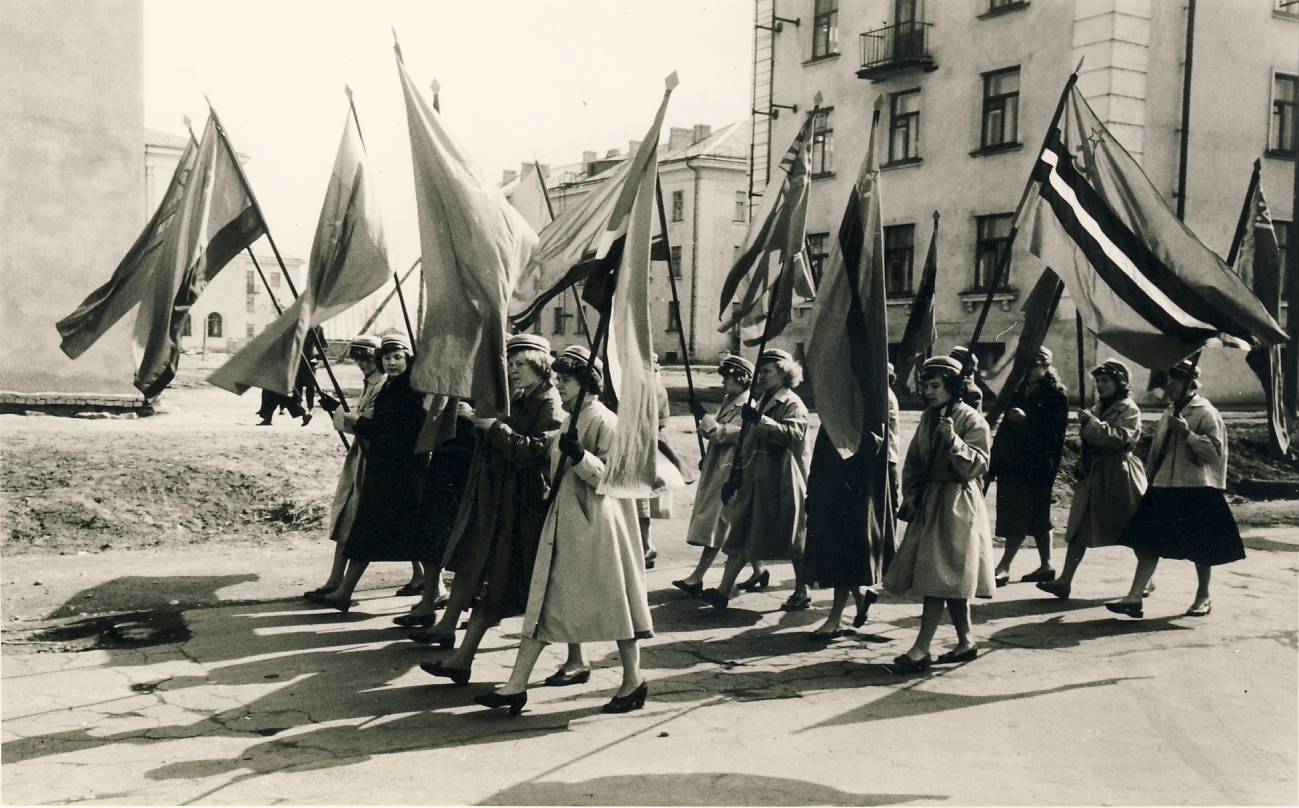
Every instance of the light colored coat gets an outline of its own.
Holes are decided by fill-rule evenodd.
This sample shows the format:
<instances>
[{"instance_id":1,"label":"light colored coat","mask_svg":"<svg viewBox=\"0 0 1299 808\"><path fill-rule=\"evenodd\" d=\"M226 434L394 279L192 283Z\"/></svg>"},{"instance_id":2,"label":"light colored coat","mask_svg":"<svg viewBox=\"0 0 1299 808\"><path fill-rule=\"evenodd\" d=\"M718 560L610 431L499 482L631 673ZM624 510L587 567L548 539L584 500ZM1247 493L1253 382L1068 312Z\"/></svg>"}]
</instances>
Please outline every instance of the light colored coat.
<instances>
[{"instance_id":1,"label":"light colored coat","mask_svg":"<svg viewBox=\"0 0 1299 808\"><path fill-rule=\"evenodd\" d=\"M1081 429L1081 438L1086 448L1086 468L1081 469L1071 504L1066 531L1066 542L1081 542L1088 547L1117 545L1124 529L1136 509L1147 486L1145 471L1140 459L1132 453L1141 436L1140 409L1129 396L1102 410L1099 402L1090 410L1095 417Z\"/></svg>"},{"instance_id":2,"label":"light colored coat","mask_svg":"<svg viewBox=\"0 0 1299 808\"><path fill-rule=\"evenodd\" d=\"M934 434L938 423L935 410L928 410L922 417L906 456L902 475L903 507L915 511L883 581L889 591L950 599L967 599L974 596L991 597L995 590L992 532L980 482L988 466L990 435L986 419L968 405L957 401L951 408L955 436L949 445L941 445Z\"/></svg>"},{"instance_id":3,"label":"light colored coat","mask_svg":"<svg viewBox=\"0 0 1299 808\"><path fill-rule=\"evenodd\" d=\"M1150 482L1151 487L1172 488L1187 488L1206 487L1225 490L1228 453L1226 431L1220 414L1206 398L1194 393L1182 410L1181 417L1187 421L1189 432L1186 436L1169 434L1168 427L1173 414L1172 403L1164 412L1153 436L1148 464L1153 476ZM1167 448L1160 463L1161 451L1166 443Z\"/></svg>"},{"instance_id":4,"label":"light colored coat","mask_svg":"<svg viewBox=\"0 0 1299 808\"><path fill-rule=\"evenodd\" d=\"M585 451L581 461L566 468L542 528L523 627L523 635L547 642L573 643L621 640L653 636L644 577L644 558L638 530L634 499L614 499L597 494L617 425L617 417L597 400L588 396L578 418L578 438ZM550 475L554 480L560 463L559 437L567 433L570 418L565 418L550 449Z\"/></svg>"},{"instance_id":5,"label":"light colored coat","mask_svg":"<svg viewBox=\"0 0 1299 808\"><path fill-rule=\"evenodd\" d=\"M723 550L729 555L741 554L747 562L803 558L806 529L806 492L812 446L808 428L808 411L801 399L789 388L781 388L762 405L763 421L751 425L739 450L743 473L739 489L723 510L723 517L730 526Z\"/></svg>"},{"instance_id":6,"label":"light colored coat","mask_svg":"<svg viewBox=\"0 0 1299 808\"><path fill-rule=\"evenodd\" d=\"M748 399L748 390L724 400L716 415L716 425L703 433L709 444L703 461L691 519L686 538L688 544L701 547L720 548L724 542L729 525L722 517L723 504L721 498L722 488L729 478L741 428L740 410Z\"/></svg>"},{"instance_id":7,"label":"light colored coat","mask_svg":"<svg viewBox=\"0 0 1299 808\"><path fill-rule=\"evenodd\" d=\"M358 501L361 482L364 474L365 457L364 452L364 439L356 436L347 451L336 489L331 509L330 522L330 539L336 542L345 540L350 532ZM355 415L373 417L373 404L387 377L382 371L376 371L365 379L362 391L357 402Z\"/></svg>"}]
</instances>

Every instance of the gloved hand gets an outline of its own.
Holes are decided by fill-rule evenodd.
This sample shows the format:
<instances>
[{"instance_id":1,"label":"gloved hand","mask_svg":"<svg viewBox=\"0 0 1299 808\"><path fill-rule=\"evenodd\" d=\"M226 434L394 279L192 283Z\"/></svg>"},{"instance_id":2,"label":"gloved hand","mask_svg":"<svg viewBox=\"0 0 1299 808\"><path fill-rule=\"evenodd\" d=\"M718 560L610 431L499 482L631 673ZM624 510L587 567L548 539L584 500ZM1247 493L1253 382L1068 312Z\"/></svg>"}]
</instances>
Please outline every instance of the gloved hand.
<instances>
[{"instance_id":1,"label":"gloved hand","mask_svg":"<svg viewBox=\"0 0 1299 808\"><path fill-rule=\"evenodd\" d=\"M741 411L741 415L742 421L751 425L757 423L761 420L762 416L759 410L755 407L746 404Z\"/></svg>"},{"instance_id":2,"label":"gloved hand","mask_svg":"<svg viewBox=\"0 0 1299 808\"><path fill-rule=\"evenodd\" d=\"M571 463L576 463L580 462L584 455L584 450L579 440L575 437L566 433L559 438L559 448L562 454L568 458Z\"/></svg>"},{"instance_id":3,"label":"gloved hand","mask_svg":"<svg viewBox=\"0 0 1299 808\"><path fill-rule=\"evenodd\" d=\"M340 407L340 402L322 391L319 394L319 402L322 409L331 414Z\"/></svg>"},{"instance_id":4,"label":"gloved hand","mask_svg":"<svg viewBox=\"0 0 1299 808\"><path fill-rule=\"evenodd\" d=\"M721 493L721 500L724 505L728 504L738 490L739 484L732 479L728 479L723 485Z\"/></svg>"},{"instance_id":5,"label":"gloved hand","mask_svg":"<svg viewBox=\"0 0 1299 808\"><path fill-rule=\"evenodd\" d=\"M689 401L689 407L693 416L697 421L702 419L706 416L706 411L701 402L692 396Z\"/></svg>"}]
</instances>

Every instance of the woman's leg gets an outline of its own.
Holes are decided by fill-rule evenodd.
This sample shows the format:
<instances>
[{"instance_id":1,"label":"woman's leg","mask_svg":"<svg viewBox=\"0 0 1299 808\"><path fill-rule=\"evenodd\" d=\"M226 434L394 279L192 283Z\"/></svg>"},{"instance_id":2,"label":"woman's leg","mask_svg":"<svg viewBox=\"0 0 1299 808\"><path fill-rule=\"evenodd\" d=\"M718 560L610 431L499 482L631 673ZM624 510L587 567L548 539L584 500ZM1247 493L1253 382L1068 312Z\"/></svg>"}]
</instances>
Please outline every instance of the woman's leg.
<instances>
[{"instance_id":1,"label":"woman's leg","mask_svg":"<svg viewBox=\"0 0 1299 808\"><path fill-rule=\"evenodd\" d=\"M347 563L345 552L345 542L335 542L335 550L331 567L327 581L320 589L321 592L328 593L337 589L341 584L345 571Z\"/></svg>"},{"instance_id":2,"label":"woman's leg","mask_svg":"<svg viewBox=\"0 0 1299 808\"><path fill-rule=\"evenodd\" d=\"M975 644L971 638L970 625L970 616L969 603L967 599L946 599L946 605L954 626L958 641L958 645L952 652L959 653L969 650Z\"/></svg>"},{"instance_id":3,"label":"woman's leg","mask_svg":"<svg viewBox=\"0 0 1299 808\"><path fill-rule=\"evenodd\" d=\"M691 574L684 579L686 583L693 585L700 585L706 572L714 562L721 548L711 547L705 547L701 552L700 558Z\"/></svg>"},{"instance_id":4,"label":"woman's leg","mask_svg":"<svg viewBox=\"0 0 1299 808\"><path fill-rule=\"evenodd\" d=\"M1075 540L1068 545L1063 568L1057 579L1057 583L1066 589L1071 588L1072 580L1087 550L1086 543L1080 540Z\"/></svg>"},{"instance_id":5,"label":"woman's leg","mask_svg":"<svg viewBox=\"0 0 1299 808\"><path fill-rule=\"evenodd\" d=\"M1127 595L1116 601L1120 603L1140 605L1145 591L1156 569L1159 559L1158 555L1147 555L1137 551L1137 557L1138 561L1131 587Z\"/></svg>"},{"instance_id":6,"label":"woman's leg","mask_svg":"<svg viewBox=\"0 0 1299 808\"><path fill-rule=\"evenodd\" d=\"M1201 609L1210 601L1210 594L1209 590L1212 568L1212 566L1203 564L1196 564L1197 579L1198 581L1197 589L1193 603L1191 607L1192 610Z\"/></svg>"},{"instance_id":7,"label":"woman's leg","mask_svg":"<svg viewBox=\"0 0 1299 808\"><path fill-rule=\"evenodd\" d=\"M795 575L795 579L793 597L808 598L807 585L804 579L804 568L802 559L796 559L791 561Z\"/></svg>"},{"instance_id":8,"label":"woman's leg","mask_svg":"<svg viewBox=\"0 0 1299 808\"><path fill-rule=\"evenodd\" d=\"M567 658L560 669L567 674L572 674L589 668L589 665L585 659L583 651L583 646L579 643L569 643L567 646Z\"/></svg>"},{"instance_id":9,"label":"woman's leg","mask_svg":"<svg viewBox=\"0 0 1299 808\"><path fill-rule=\"evenodd\" d=\"M417 587L421 586L424 579L424 572L420 561L411 561L412 570L412 574L407 586Z\"/></svg>"},{"instance_id":10,"label":"woman's leg","mask_svg":"<svg viewBox=\"0 0 1299 808\"><path fill-rule=\"evenodd\" d=\"M640 670L640 655L638 641L633 638L617 641L623 676L621 686L616 695L622 697L629 695L641 685L642 681Z\"/></svg>"},{"instance_id":11,"label":"woman's leg","mask_svg":"<svg viewBox=\"0 0 1299 808\"><path fill-rule=\"evenodd\" d=\"M433 615L436 611L435 604L441 593L440 578L440 570L425 568L423 577L420 601L413 606L409 613L413 615Z\"/></svg>"},{"instance_id":12,"label":"woman's leg","mask_svg":"<svg viewBox=\"0 0 1299 808\"><path fill-rule=\"evenodd\" d=\"M1039 571L1048 571L1052 569L1051 563L1052 553L1052 532L1048 530L1034 537L1037 547L1039 558Z\"/></svg>"},{"instance_id":13,"label":"woman's leg","mask_svg":"<svg viewBox=\"0 0 1299 808\"><path fill-rule=\"evenodd\" d=\"M824 623L813 633L826 634L839 630L842 622L842 615L851 587L846 586L835 586L831 607Z\"/></svg>"},{"instance_id":14,"label":"woman's leg","mask_svg":"<svg viewBox=\"0 0 1299 808\"><path fill-rule=\"evenodd\" d=\"M913 660L917 661L930 655L930 647L941 617L944 606L943 598L924 596L921 625L913 645L905 654Z\"/></svg>"},{"instance_id":15,"label":"woman's leg","mask_svg":"<svg viewBox=\"0 0 1299 808\"><path fill-rule=\"evenodd\" d=\"M501 695L510 695L526 691L529 678L540 654L546 646L545 642L531 638L522 638L508 682L497 691Z\"/></svg>"},{"instance_id":16,"label":"woman's leg","mask_svg":"<svg viewBox=\"0 0 1299 808\"><path fill-rule=\"evenodd\" d=\"M1014 559L1022 545L1025 537L1022 535L1006 536L1003 555L1000 561L995 568L995 577L1001 580L1008 579L1011 567Z\"/></svg>"},{"instance_id":17,"label":"woman's leg","mask_svg":"<svg viewBox=\"0 0 1299 808\"><path fill-rule=\"evenodd\" d=\"M479 646L487 631L496 621L480 607L472 610L464 636L460 644L453 653L441 661L442 667L467 670L471 668Z\"/></svg>"},{"instance_id":18,"label":"woman's leg","mask_svg":"<svg viewBox=\"0 0 1299 808\"><path fill-rule=\"evenodd\" d=\"M341 585L327 598L340 603L346 603L350 601L357 585L368 567L369 562L353 559L349 559Z\"/></svg>"},{"instance_id":19,"label":"woman's leg","mask_svg":"<svg viewBox=\"0 0 1299 808\"><path fill-rule=\"evenodd\" d=\"M469 608L474 596L477 582L471 582L468 575L457 575L453 580L449 599L441 617L434 626L429 629L430 633L451 633L456 632L462 613Z\"/></svg>"},{"instance_id":20,"label":"woman's leg","mask_svg":"<svg viewBox=\"0 0 1299 808\"><path fill-rule=\"evenodd\" d=\"M732 594L736 578L746 562L743 555L737 552L736 554L727 556L723 577L717 588L718 593L724 598L729 598Z\"/></svg>"}]
</instances>

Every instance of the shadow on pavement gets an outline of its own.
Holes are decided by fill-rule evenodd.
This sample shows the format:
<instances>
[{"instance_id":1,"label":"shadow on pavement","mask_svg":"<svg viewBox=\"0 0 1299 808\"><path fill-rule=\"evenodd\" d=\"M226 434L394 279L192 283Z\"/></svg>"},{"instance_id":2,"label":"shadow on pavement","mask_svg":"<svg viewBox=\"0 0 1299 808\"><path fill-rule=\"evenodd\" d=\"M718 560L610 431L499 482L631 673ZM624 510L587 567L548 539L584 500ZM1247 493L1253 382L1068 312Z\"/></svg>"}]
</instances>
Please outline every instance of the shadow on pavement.
<instances>
[{"instance_id":1,"label":"shadow on pavement","mask_svg":"<svg viewBox=\"0 0 1299 808\"><path fill-rule=\"evenodd\" d=\"M688 806L755 805L834 805L877 806L911 802L945 800L945 796L926 794L866 794L846 792L821 784L802 780L736 773L684 773L676 774L608 776L570 783L557 781L525 782L500 791L477 804L484 805L679 805Z\"/></svg>"}]
</instances>

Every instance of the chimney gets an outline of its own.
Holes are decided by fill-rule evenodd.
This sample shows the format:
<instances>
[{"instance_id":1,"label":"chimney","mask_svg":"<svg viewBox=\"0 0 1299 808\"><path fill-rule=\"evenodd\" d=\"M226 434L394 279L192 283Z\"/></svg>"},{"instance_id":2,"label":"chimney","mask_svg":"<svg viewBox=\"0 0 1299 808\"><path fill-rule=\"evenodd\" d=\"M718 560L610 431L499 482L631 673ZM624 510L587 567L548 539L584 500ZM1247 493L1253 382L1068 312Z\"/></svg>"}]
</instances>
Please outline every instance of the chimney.
<instances>
[{"instance_id":1,"label":"chimney","mask_svg":"<svg viewBox=\"0 0 1299 808\"><path fill-rule=\"evenodd\" d=\"M526 176L531 171L535 170L534 164L531 162L521 162L519 172L519 176Z\"/></svg>"},{"instance_id":2,"label":"chimney","mask_svg":"<svg viewBox=\"0 0 1299 808\"><path fill-rule=\"evenodd\" d=\"M622 155L620 149L616 148L611 148L606 153L606 159L611 159L618 158Z\"/></svg>"},{"instance_id":3,"label":"chimney","mask_svg":"<svg viewBox=\"0 0 1299 808\"><path fill-rule=\"evenodd\" d=\"M628 156L634 156L637 152L641 145L641 141L637 140L629 141L628 150Z\"/></svg>"},{"instance_id":4,"label":"chimney","mask_svg":"<svg viewBox=\"0 0 1299 808\"><path fill-rule=\"evenodd\" d=\"M543 178L548 178L550 174L550 168L549 164L540 164L541 174Z\"/></svg>"},{"instance_id":5,"label":"chimney","mask_svg":"<svg viewBox=\"0 0 1299 808\"><path fill-rule=\"evenodd\" d=\"M693 136L692 145L700 142L711 136L711 126L706 124L698 124L693 127Z\"/></svg>"},{"instance_id":6,"label":"chimney","mask_svg":"<svg viewBox=\"0 0 1299 808\"><path fill-rule=\"evenodd\" d=\"M693 130L688 128L671 127L669 131L669 151L677 151L692 145L691 138L693 134Z\"/></svg>"},{"instance_id":7,"label":"chimney","mask_svg":"<svg viewBox=\"0 0 1299 808\"><path fill-rule=\"evenodd\" d=\"M512 170L506 169L503 172L503 176L501 184L506 184L513 181L518 176L516 172Z\"/></svg>"},{"instance_id":8,"label":"chimney","mask_svg":"<svg viewBox=\"0 0 1299 808\"><path fill-rule=\"evenodd\" d=\"M582 156L582 162L587 163L594 162L598 156L597 152L593 151L583 151Z\"/></svg>"}]
</instances>

